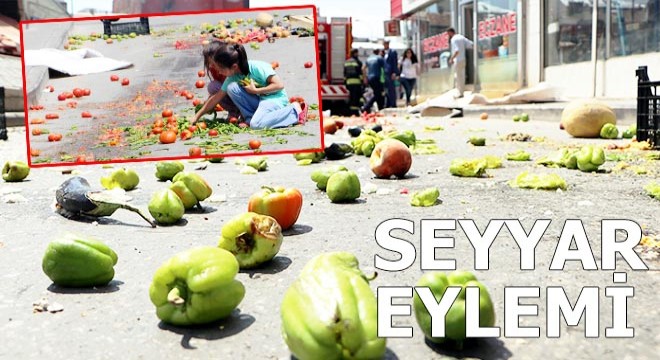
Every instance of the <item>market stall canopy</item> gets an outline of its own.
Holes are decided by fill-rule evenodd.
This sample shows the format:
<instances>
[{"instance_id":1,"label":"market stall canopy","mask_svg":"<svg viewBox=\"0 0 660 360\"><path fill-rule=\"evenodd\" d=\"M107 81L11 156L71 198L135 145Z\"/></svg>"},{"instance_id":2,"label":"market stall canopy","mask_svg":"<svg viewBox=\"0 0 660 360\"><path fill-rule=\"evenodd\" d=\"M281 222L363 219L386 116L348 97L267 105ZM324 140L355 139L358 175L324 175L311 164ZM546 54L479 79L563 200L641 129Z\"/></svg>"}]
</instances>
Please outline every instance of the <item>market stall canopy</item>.
<instances>
[{"instance_id":1,"label":"market stall canopy","mask_svg":"<svg viewBox=\"0 0 660 360\"><path fill-rule=\"evenodd\" d=\"M3 54L15 56L20 56L20 33L18 29L18 23L14 20L8 17L0 15L0 54Z\"/></svg>"}]
</instances>

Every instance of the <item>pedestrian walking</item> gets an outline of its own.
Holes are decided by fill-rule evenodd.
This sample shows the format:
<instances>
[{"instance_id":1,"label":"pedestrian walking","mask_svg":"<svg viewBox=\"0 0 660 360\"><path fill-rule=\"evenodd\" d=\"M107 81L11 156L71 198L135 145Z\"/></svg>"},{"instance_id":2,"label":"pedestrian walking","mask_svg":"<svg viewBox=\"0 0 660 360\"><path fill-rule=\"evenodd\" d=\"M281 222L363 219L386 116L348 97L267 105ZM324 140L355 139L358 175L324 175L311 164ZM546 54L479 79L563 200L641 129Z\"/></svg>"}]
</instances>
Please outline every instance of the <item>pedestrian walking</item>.
<instances>
[{"instance_id":1,"label":"pedestrian walking","mask_svg":"<svg viewBox=\"0 0 660 360\"><path fill-rule=\"evenodd\" d=\"M368 113L369 113L375 102L378 106L378 110L383 109L384 105L383 90L383 84L381 81L381 76L384 70L385 62L382 56L380 56L380 50L376 48L366 61L364 66L364 70L368 76L363 81L370 86L373 91L373 95L361 110Z\"/></svg>"},{"instance_id":2,"label":"pedestrian walking","mask_svg":"<svg viewBox=\"0 0 660 360\"><path fill-rule=\"evenodd\" d=\"M350 54L350 57L345 61L344 68L344 72L345 84L349 92L349 107L351 115L359 115L361 107L361 101L363 90L363 63L358 59L359 49L353 49Z\"/></svg>"},{"instance_id":3,"label":"pedestrian walking","mask_svg":"<svg viewBox=\"0 0 660 360\"><path fill-rule=\"evenodd\" d=\"M205 74L209 77L210 81L207 87L210 96L212 96L221 90L223 84L227 77L221 74L220 73L218 67L212 59L213 56L225 43L218 40L214 40L204 47L202 54L203 54ZM241 114L239 109L233 102L230 97L226 96L225 95L219 103L223 110L227 111L230 118L234 117L238 118ZM215 106L215 103L210 105Z\"/></svg>"},{"instance_id":4,"label":"pedestrian walking","mask_svg":"<svg viewBox=\"0 0 660 360\"><path fill-rule=\"evenodd\" d=\"M396 99L397 101L395 82L399 75L398 66L398 56L397 52L389 47L390 43L387 39L384 43L385 76L386 100L386 107L396 107Z\"/></svg>"},{"instance_id":5,"label":"pedestrian walking","mask_svg":"<svg viewBox=\"0 0 660 360\"><path fill-rule=\"evenodd\" d=\"M307 113L307 105L296 102L290 103L282 81L269 63L257 60L249 60L244 47L240 44L225 44L217 49L212 58L217 67L220 74L226 76L221 88L205 102L201 109L196 113L192 123L194 123L211 109L227 95L236 104L245 120L251 128L259 129L287 127L298 123L302 124L306 121Z\"/></svg>"},{"instance_id":6,"label":"pedestrian walking","mask_svg":"<svg viewBox=\"0 0 660 360\"><path fill-rule=\"evenodd\" d=\"M465 86L466 55L466 50L472 49L474 43L462 35L456 33L454 28L450 28L446 31L449 36L451 51L452 54L447 63L453 67L455 83L455 88L458 93L458 98L463 97Z\"/></svg>"},{"instance_id":7,"label":"pedestrian walking","mask_svg":"<svg viewBox=\"0 0 660 360\"><path fill-rule=\"evenodd\" d=\"M411 105L411 100L412 90L414 89L419 71L418 59L416 55L412 49L409 48L404 51L403 57L400 63L400 82L403 87L405 92L406 102L406 107Z\"/></svg>"}]
</instances>

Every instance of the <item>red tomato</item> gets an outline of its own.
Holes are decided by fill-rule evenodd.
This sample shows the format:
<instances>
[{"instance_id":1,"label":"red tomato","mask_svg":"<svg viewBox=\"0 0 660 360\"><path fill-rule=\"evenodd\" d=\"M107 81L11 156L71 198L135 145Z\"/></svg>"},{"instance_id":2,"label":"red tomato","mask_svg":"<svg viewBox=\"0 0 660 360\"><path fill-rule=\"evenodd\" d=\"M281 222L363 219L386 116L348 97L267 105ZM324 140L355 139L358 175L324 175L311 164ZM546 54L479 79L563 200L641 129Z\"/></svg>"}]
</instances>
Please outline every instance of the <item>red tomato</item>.
<instances>
[{"instance_id":1,"label":"red tomato","mask_svg":"<svg viewBox=\"0 0 660 360\"><path fill-rule=\"evenodd\" d=\"M58 119L59 117L59 115L58 114L50 113L51 114L46 114L45 117L47 120Z\"/></svg>"},{"instance_id":2,"label":"red tomato","mask_svg":"<svg viewBox=\"0 0 660 360\"><path fill-rule=\"evenodd\" d=\"M197 125L198 128L203 130L206 129L207 129L207 124L204 122L198 122Z\"/></svg>"},{"instance_id":3,"label":"red tomato","mask_svg":"<svg viewBox=\"0 0 660 360\"><path fill-rule=\"evenodd\" d=\"M259 149L261 145L261 141L259 140L254 139L249 141L249 148L254 150Z\"/></svg>"},{"instance_id":4,"label":"red tomato","mask_svg":"<svg viewBox=\"0 0 660 360\"><path fill-rule=\"evenodd\" d=\"M203 70L199 70L198 73L198 77L204 77L205 75L205 71Z\"/></svg>"},{"instance_id":5,"label":"red tomato","mask_svg":"<svg viewBox=\"0 0 660 360\"><path fill-rule=\"evenodd\" d=\"M229 119L229 123L234 124L238 123L238 119L235 117L230 117Z\"/></svg>"},{"instance_id":6,"label":"red tomato","mask_svg":"<svg viewBox=\"0 0 660 360\"><path fill-rule=\"evenodd\" d=\"M163 132L163 128L162 127L154 126L152 130L152 134L153 134L157 135L162 133Z\"/></svg>"},{"instance_id":7,"label":"red tomato","mask_svg":"<svg viewBox=\"0 0 660 360\"><path fill-rule=\"evenodd\" d=\"M212 137L218 136L218 131L214 129L210 129L212 130L209 130L208 134L211 138Z\"/></svg>"},{"instance_id":8,"label":"red tomato","mask_svg":"<svg viewBox=\"0 0 660 360\"><path fill-rule=\"evenodd\" d=\"M205 86L205 82L203 80L199 80L195 82L196 89L197 88L203 88Z\"/></svg>"},{"instance_id":9,"label":"red tomato","mask_svg":"<svg viewBox=\"0 0 660 360\"><path fill-rule=\"evenodd\" d=\"M164 125L164 124L163 120L159 119L157 119L156 121L155 119L153 126L156 127L163 127Z\"/></svg>"},{"instance_id":10,"label":"red tomato","mask_svg":"<svg viewBox=\"0 0 660 360\"><path fill-rule=\"evenodd\" d=\"M75 162L79 163L82 162L86 162L87 160L86 156L84 155L78 155L76 158Z\"/></svg>"},{"instance_id":11,"label":"red tomato","mask_svg":"<svg viewBox=\"0 0 660 360\"><path fill-rule=\"evenodd\" d=\"M78 98L84 96L84 90L79 88L75 88L74 90L73 88L73 95Z\"/></svg>"},{"instance_id":12,"label":"red tomato","mask_svg":"<svg viewBox=\"0 0 660 360\"><path fill-rule=\"evenodd\" d=\"M129 85L130 82L128 78L124 78L123 80L122 78L121 84L122 86L126 86Z\"/></svg>"},{"instance_id":13,"label":"red tomato","mask_svg":"<svg viewBox=\"0 0 660 360\"><path fill-rule=\"evenodd\" d=\"M40 150L33 148L31 148L30 151L31 156L36 157L38 157L40 154Z\"/></svg>"},{"instance_id":14,"label":"red tomato","mask_svg":"<svg viewBox=\"0 0 660 360\"><path fill-rule=\"evenodd\" d=\"M197 99L194 99L192 103L194 107L195 106L196 106L202 103L202 101L201 100L196 98Z\"/></svg>"},{"instance_id":15,"label":"red tomato","mask_svg":"<svg viewBox=\"0 0 660 360\"><path fill-rule=\"evenodd\" d=\"M192 156L201 156L202 154L202 149L199 147L193 147L189 149L189 155Z\"/></svg>"},{"instance_id":16,"label":"red tomato","mask_svg":"<svg viewBox=\"0 0 660 360\"><path fill-rule=\"evenodd\" d=\"M183 140L187 140L192 138L193 134L189 130L185 130L181 132L180 137Z\"/></svg>"},{"instance_id":17,"label":"red tomato","mask_svg":"<svg viewBox=\"0 0 660 360\"><path fill-rule=\"evenodd\" d=\"M172 117L173 115L173 111L170 109L166 109L164 110L163 110L161 115L162 115L163 118Z\"/></svg>"},{"instance_id":18,"label":"red tomato","mask_svg":"<svg viewBox=\"0 0 660 360\"><path fill-rule=\"evenodd\" d=\"M48 141L53 142L60 141L62 138L62 134L52 133L48 135Z\"/></svg>"},{"instance_id":19,"label":"red tomato","mask_svg":"<svg viewBox=\"0 0 660 360\"><path fill-rule=\"evenodd\" d=\"M86 88L84 89L83 90L83 94L84 96L88 96L91 95L91 89Z\"/></svg>"},{"instance_id":20,"label":"red tomato","mask_svg":"<svg viewBox=\"0 0 660 360\"><path fill-rule=\"evenodd\" d=\"M31 132L33 134L31 135L38 136L42 134L42 133L41 129L37 128L33 128Z\"/></svg>"},{"instance_id":21,"label":"red tomato","mask_svg":"<svg viewBox=\"0 0 660 360\"><path fill-rule=\"evenodd\" d=\"M50 92L54 92L54 87L51 85L50 85L46 87L49 91Z\"/></svg>"},{"instance_id":22,"label":"red tomato","mask_svg":"<svg viewBox=\"0 0 660 360\"><path fill-rule=\"evenodd\" d=\"M58 98L59 101L65 101L67 99L65 94L64 93L60 93L62 94L59 94L57 98Z\"/></svg>"},{"instance_id":23,"label":"red tomato","mask_svg":"<svg viewBox=\"0 0 660 360\"><path fill-rule=\"evenodd\" d=\"M75 96L70 92L66 92L64 93L67 99L73 98Z\"/></svg>"},{"instance_id":24,"label":"red tomato","mask_svg":"<svg viewBox=\"0 0 660 360\"><path fill-rule=\"evenodd\" d=\"M313 65L313 63L311 62L306 62L304 65L305 68L311 68Z\"/></svg>"},{"instance_id":25,"label":"red tomato","mask_svg":"<svg viewBox=\"0 0 660 360\"><path fill-rule=\"evenodd\" d=\"M192 100L194 97L195 96L191 93L187 93L185 96L187 100Z\"/></svg>"},{"instance_id":26,"label":"red tomato","mask_svg":"<svg viewBox=\"0 0 660 360\"><path fill-rule=\"evenodd\" d=\"M82 118L91 118L92 116L93 115L89 112L85 111L83 112L82 113Z\"/></svg>"},{"instance_id":27,"label":"red tomato","mask_svg":"<svg viewBox=\"0 0 660 360\"><path fill-rule=\"evenodd\" d=\"M196 132L198 128L196 127L198 126L192 125L190 127L189 125L188 131L190 131L192 133Z\"/></svg>"},{"instance_id":28,"label":"red tomato","mask_svg":"<svg viewBox=\"0 0 660 360\"><path fill-rule=\"evenodd\" d=\"M163 144L167 144L174 143L176 140L176 133L172 132L174 131L164 131L160 134L159 141Z\"/></svg>"},{"instance_id":29,"label":"red tomato","mask_svg":"<svg viewBox=\"0 0 660 360\"><path fill-rule=\"evenodd\" d=\"M110 80L114 82L114 81L118 81L119 80L119 76L117 75L111 75L110 78Z\"/></svg>"}]
</instances>

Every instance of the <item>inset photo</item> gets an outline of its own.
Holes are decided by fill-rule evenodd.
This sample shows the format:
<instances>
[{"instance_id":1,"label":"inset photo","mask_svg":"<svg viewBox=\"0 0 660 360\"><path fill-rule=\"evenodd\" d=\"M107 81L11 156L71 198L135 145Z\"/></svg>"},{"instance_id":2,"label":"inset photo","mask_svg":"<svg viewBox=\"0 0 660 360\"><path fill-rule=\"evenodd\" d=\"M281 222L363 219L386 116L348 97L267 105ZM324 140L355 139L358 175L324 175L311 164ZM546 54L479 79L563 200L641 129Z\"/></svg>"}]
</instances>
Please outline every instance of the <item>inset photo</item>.
<instances>
[{"instance_id":1,"label":"inset photo","mask_svg":"<svg viewBox=\"0 0 660 360\"><path fill-rule=\"evenodd\" d=\"M323 138L317 50L316 15L314 6L181 14L140 14L21 22L25 87L44 89L26 100L26 123L30 167L95 163L145 161L169 159L222 157L261 154L290 153L324 149ZM41 39L66 29L68 39L62 48L43 48ZM48 71L48 77L38 76L40 71Z\"/></svg>"}]
</instances>

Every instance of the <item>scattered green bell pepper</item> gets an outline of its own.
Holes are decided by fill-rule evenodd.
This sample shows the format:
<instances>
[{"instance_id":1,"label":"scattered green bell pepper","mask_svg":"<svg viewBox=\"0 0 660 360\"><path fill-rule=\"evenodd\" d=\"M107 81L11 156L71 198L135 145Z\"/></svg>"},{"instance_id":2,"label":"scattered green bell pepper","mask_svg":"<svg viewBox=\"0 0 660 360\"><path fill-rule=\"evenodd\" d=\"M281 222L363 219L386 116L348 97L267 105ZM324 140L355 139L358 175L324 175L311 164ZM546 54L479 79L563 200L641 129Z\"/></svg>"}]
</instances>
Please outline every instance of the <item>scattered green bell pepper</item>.
<instances>
[{"instance_id":1,"label":"scattered green bell pepper","mask_svg":"<svg viewBox=\"0 0 660 360\"><path fill-rule=\"evenodd\" d=\"M178 254L166 261L156 272L149 290L150 299L155 306L158 318L167 323L180 326L209 323L229 316L242 300L245 294L245 289L242 283L234 278L240 268L235 257L228 251L215 247L198 247Z\"/></svg>"},{"instance_id":2,"label":"scattered green bell pepper","mask_svg":"<svg viewBox=\"0 0 660 360\"><path fill-rule=\"evenodd\" d=\"M30 170L29 166L25 163L21 161L10 161L6 162L2 170L2 177L4 181L9 182L19 182L26 178L29 174Z\"/></svg>"},{"instance_id":3,"label":"scattered green bell pepper","mask_svg":"<svg viewBox=\"0 0 660 360\"><path fill-rule=\"evenodd\" d=\"M471 144L475 146L485 146L486 142L486 139L482 137L470 137L469 142Z\"/></svg>"},{"instance_id":4,"label":"scattered green bell pepper","mask_svg":"<svg viewBox=\"0 0 660 360\"><path fill-rule=\"evenodd\" d=\"M432 187L434 188L428 188L418 192L413 193L411 199L411 205L418 207L427 207L435 205L437 201L440 194L438 188Z\"/></svg>"},{"instance_id":5,"label":"scattered green bell pepper","mask_svg":"<svg viewBox=\"0 0 660 360\"><path fill-rule=\"evenodd\" d=\"M482 158L478 158L474 159L454 159L450 164L450 173L455 176L466 177L480 177L484 175L486 171L488 164L486 160Z\"/></svg>"},{"instance_id":6,"label":"scattered green bell pepper","mask_svg":"<svg viewBox=\"0 0 660 360\"><path fill-rule=\"evenodd\" d=\"M584 172L590 172L597 171L600 165L605 164L605 155L603 150L604 149L588 145L583 147L576 155L577 165L578 169Z\"/></svg>"},{"instance_id":7,"label":"scattered green bell pepper","mask_svg":"<svg viewBox=\"0 0 660 360\"><path fill-rule=\"evenodd\" d=\"M461 291L447 313L445 320L445 337L441 338L432 336L431 325L431 316L418 294L414 292L413 304L416 320L426 336L431 341L437 343L444 343L451 339L460 349L466 337L466 287L476 287L480 288L479 297L479 326L484 327L492 327L495 323L495 314L493 304L487 289L471 272L463 271L455 271L448 274L440 272L430 272L423 275L417 283L415 287L429 287L438 303L442 298L448 287L462 287Z\"/></svg>"},{"instance_id":8,"label":"scattered green bell pepper","mask_svg":"<svg viewBox=\"0 0 660 360\"><path fill-rule=\"evenodd\" d=\"M267 161L267 157L258 157L260 158L251 159L246 162L246 165L251 167L257 170L258 171L266 171L268 167Z\"/></svg>"},{"instance_id":9,"label":"scattered green bell pepper","mask_svg":"<svg viewBox=\"0 0 660 360\"><path fill-rule=\"evenodd\" d=\"M332 174L341 171L346 171L348 170L345 166L339 165L331 166L316 170L311 173L311 178L316 184L318 189L319 189L325 192L328 180Z\"/></svg>"},{"instance_id":10,"label":"scattered green bell pepper","mask_svg":"<svg viewBox=\"0 0 660 360\"><path fill-rule=\"evenodd\" d=\"M390 138L396 139L402 142L408 146L409 147L414 146L416 143L416 137L415 133L411 130L404 130L406 131L398 132L393 132L387 135Z\"/></svg>"},{"instance_id":11,"label":"scattered green bell pepper","mask_svg":"<svg viewBox=\"0 0 660 360\"><path fill-rule=\"evenodd\" d=\"M636 124L632 124L622 133L622 137L625 139L631 139L635 137L637 133L637 126Z\"/></svg>"},{"instance_id":12,"label":"scattered green bell pepper","mask_svg":"<svg viewBox=\"0 0 660 360\"><path fill-rule=\"evenodd\" d=\"M600 137L606 139L615 139L619 136L619 131L615 124L609 123L605 123L601 129L600 133Z\"/></svg>"},{"instance_id":13,"label":"scattered green bell pepper","mask_svg":"<svg viewBox=\"0 0 660 360\"><path fill-rule=\"evenodd\" d=\"M523 150L516 150L518 151L512 153L508 153L506 156L507 160L512 161L528 161L531 159L531 155L527 152Z\"/></svg>"},{"instance_id":14,"label":"scattered green bell pepper","mask_svg":"<svg viewBox=\"0 0 660 360\"><path fill-rule=\"evenodd\" d=\"M120 168L112 172L105 177L101 177L100 181L102 186L107 189L121 188L126 191L130 191L137 187L140 180L138 175L135 170L131 169Z\"/></svg>"},{"instance_id":15,"label":"scattered green bell pepper","mask_svg":"<svg viewBox=\"0 0 660 360\"><path fill-rule=\"evenodd\" d=\"M377 301L369 285L369 280L359 268L358 261L353 254L345 252L333 252L316 256L306 264L298 278L285 294L281 307L282 329L284 340L293 354L300 360L317 359L382 359L386 350L386 339L377 337Z\"/></svg>"},{"instance_id":16,"label":"scattered green bell pepper","mask_svg":"<svg viewBox=\"0 0 660 360\"><path fill-rule=\"evenodd\" d=\"M159 180L163 181L172 180L175 175L184 170L184 164L179 161L164 161L156 163L156 171L155 175Z\"/></svg>"},{"instance_id":17,"label":"scattered green bell pepper","mask_svg":"<svg viewBox=\"0 0 660 360\"><path fill-rule=\"evenodd\" d=\"M510 184L513 187L534 189L551 190L561 189L564 190L568 187L565 181L561 176L555 174L543 174L539 175L535 174L530 174L526 171L518 175Z\"/></svg>"},{"instance_id":18,"label":"scattered green bell pepper","mask_svg":"<svg viewBox=\"0 0 660 360\"><path fill-rule=\"evenodd\" d=\"M107 285L113 278L115 273L113 267L117 262L118 258L116 253L104 243L94 239L88 239L69 233L51 242L48 246L42 261L42 268L45 274L57 285L68 287L87 287Z\"/></svg>"}]
</instances>

